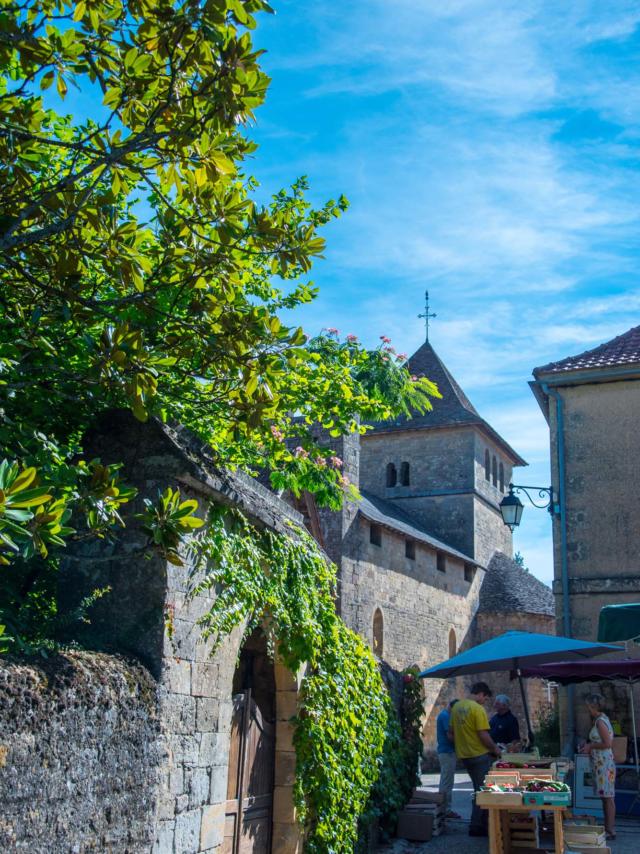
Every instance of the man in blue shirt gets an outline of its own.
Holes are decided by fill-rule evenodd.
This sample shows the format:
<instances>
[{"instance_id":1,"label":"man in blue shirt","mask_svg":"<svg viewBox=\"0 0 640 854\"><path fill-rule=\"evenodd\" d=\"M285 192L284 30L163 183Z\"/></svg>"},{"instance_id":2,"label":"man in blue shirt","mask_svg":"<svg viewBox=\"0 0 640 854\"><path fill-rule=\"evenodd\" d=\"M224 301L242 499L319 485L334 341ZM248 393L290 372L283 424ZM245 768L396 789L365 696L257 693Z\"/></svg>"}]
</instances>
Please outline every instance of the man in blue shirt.
<instances>
[{"instance_id":1,"label":"man in blue shirt","mask_svg":"<svg viewBox=\"0 0 640 854\"><path fill-rule=\"evenodd\" d=\"M448 732L450 725L450 711L457 702L457 699L452 699L446 708L441 711L437 718L436 724L438 757L440 765L440 776L439 791L445 795L445 815L450 818L460 818L460 815L451 810L452 789L454 785L456 765L456 755L453 742L448 738Z\"/></svg>"},{"instance_id":2,"label":"man in blue shirt","mask_svg":"<svg viewBox=\"0 0 640 854\"><path fill-rule=\"evenodd\" d=\"M496 695L495 704L496 713L490 720L490 735L496 743L508 746L520 740L519 724L517 719L511 711L511 706L509 697L503 694Z\"/></svg>"}]
</instances>

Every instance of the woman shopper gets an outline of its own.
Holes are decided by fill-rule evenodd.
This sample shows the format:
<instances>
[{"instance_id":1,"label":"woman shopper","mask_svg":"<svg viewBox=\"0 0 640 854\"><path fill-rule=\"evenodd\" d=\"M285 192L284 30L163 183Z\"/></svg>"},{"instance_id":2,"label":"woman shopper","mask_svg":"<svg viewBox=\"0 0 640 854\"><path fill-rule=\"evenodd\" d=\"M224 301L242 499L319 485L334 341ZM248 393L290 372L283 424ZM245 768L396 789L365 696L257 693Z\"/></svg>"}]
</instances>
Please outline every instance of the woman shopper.
<instances>
[{"instance_id":1,"label":"woman shopper","mask_svg":"<svg viewBox=\"0 0 640 854\"><path fill-rule=\"evenodd\" d=\"M589 734L589 741L581 748L581 752L589 755L592 773L594 794L601 798L603 807L606 837L611 840L616 838L615 827L615 786L616 770L612 749L614 733L612 726L607 716L603 713L604 701L603 696L597 693L590 693L585 698L586 706L593 720L593 726Z\"/></svg>"}]
</instances>

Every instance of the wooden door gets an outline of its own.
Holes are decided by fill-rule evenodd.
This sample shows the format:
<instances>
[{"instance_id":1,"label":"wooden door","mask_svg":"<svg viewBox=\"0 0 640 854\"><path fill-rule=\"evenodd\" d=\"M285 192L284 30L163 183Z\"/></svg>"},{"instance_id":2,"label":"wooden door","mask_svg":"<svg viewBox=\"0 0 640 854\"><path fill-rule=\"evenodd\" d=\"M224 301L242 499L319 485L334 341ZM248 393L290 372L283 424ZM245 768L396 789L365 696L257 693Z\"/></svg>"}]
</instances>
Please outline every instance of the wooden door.
<instances>
[{"instance_id":1,"label":"wooden door","mask_svg":"<svg viewBox=\"0 0 640 854\"><path fill-rule=\"evenodd\" d=\"M227 798L225 816L225 834L223 854L270 854L274 779L275 739L275 726L264 719L249 690L234 695L229 762Z\"/></svg>"}]
</instances>

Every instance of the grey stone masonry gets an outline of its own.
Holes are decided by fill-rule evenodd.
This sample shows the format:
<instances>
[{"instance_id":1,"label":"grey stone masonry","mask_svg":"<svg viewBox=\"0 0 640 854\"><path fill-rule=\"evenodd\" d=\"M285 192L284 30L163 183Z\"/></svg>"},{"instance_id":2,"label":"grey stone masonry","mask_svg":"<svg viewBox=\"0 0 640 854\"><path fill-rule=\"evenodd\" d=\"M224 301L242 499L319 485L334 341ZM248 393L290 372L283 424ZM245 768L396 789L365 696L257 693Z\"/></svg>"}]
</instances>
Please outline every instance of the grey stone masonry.
<instances>
[{"instance_id":1,"label":"grey stone masonry","mask_svg":"<svg viewBox=\"0 0 640 854\"><path fill-rule=\"evenodd\" d=\"M206 448L185 431L174 430L155 421L142 425L124 412L107 413L85 439L86 458L100 457L104 463L123 461L123 478L138 489L138 497L128 509L128 525L116 543L94 543L82 547L62 566L60 596L62 611L74 608L81 597L96 587L109 585L111 589L93 608L90 633L80 638L110 652L125 652L143 661L157 680L158 728L164 756L155 776L154 806L146 817L153 834L149 845L113 848L114 852L143 851L158 854L210 854L221 851L224 839L234 675L243 637L244 625L230 633L212 656L212 641L204 641L198 621L211 608L214 593L192 597L188 555L181 567L141 552L145 539L132 515L141 509L144 497L154 498L168 486L179 487L183 499L197 498L201 515L210 502L240 509L257 527L289 532L288 522L302 522L298 513L265 488L242 474L221 471L214 466ZM300 834L292 805L292 785L282 785L277 802L290 805L274 817L274 835L286 841L273 845L273 852L298 852ZM291 754L290 733L276 744L276 764L283 753ZM285 728L296 701L285 704L288 718L277 725ZM291 674L285 688L295 694L297 684ZM69 843L75 839L73 828L69 828ZM59 851L73 851L71 843Z\"/></svg>"},{"instance_id":2,"label":"grey stone masonry","mask_svg":"<svg viewBox=\"0 0 640 854\"><path fill-rule=\"evenodd\" d=\"M161 743L157 683L143 667L116 656L84 652L73 652L27 663L0 659L0 851L34 854L67 854L71 852L149 852L155 839L155 816L161 771L168 761L165 746Z\"/></svg>"}]
</instances>

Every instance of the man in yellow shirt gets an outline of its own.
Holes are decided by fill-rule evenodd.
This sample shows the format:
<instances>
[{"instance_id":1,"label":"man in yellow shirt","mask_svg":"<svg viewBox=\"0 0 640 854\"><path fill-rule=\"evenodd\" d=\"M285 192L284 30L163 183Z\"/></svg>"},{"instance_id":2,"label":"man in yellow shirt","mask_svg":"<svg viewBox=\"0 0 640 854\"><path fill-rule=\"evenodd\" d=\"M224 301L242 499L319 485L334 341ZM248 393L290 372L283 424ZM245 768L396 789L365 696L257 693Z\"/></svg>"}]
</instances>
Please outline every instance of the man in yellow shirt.
<instances>
[{"instance_id":1,"label":"man in yellow shirt","mask_svg":"<svg viewBox=\"0 0 640 854\"><path fill-rule=\"evenodd\" d=\"M479 790L491 766L492 757L500 757L500 751L489 734L490 727L486 712L483 706L492 696L491 690L485 682L477 682L470 687L468 699L458 701L451 711L449 732L454 744L456 755L463 763L470 777L475 793ZM487 812L476 806L474 799L469 836L487 836Z\"/></svg>"}]
</instances>

